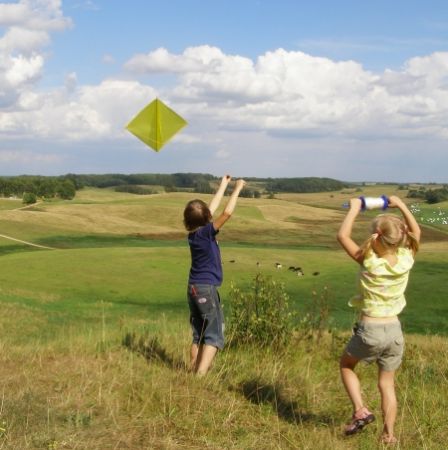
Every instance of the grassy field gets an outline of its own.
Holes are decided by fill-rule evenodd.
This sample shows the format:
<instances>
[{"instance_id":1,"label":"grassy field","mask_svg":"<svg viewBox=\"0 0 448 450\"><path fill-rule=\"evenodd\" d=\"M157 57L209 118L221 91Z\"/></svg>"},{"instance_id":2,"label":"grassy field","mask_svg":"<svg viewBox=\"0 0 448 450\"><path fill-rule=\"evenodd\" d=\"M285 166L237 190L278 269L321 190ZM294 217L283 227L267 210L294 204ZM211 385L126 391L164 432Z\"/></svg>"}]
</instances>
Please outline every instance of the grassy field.
<instances>
[{"instance_id":1,"label":"grassy field","mask_svg":"<svg viewBox=\"0 0 448 450\"><path fill-rule=\"evenodd\" d=\"M45 202L25 209L15 200L0 200L0 234L56 248L44 251L0 237L1 272L0 281L1 372L3 385L0 413L0 448L141 449L273 449L382 448L377 442L380 423L350 441L342 437L341 428L351 411L338 378L337 360L354 318L346 302L355 292L356 267L336 245L335 234L345 212L340 206L352 196L397 193L397 186L370 186L359 192L346 191L320 194L283 194L274 199L241 199L234 217L219 235L225 278L221 291L225 307L231 283L247 287L258 271L282 282L300 319L307 312L316 296L327 291L333 329L320 340L296 338L285 351L227 348L218 358L212 373L206 380L196 380L185 368L190 337L185 292L189 263L189 252L182 227L182 209L192 194L178 193L137 196L99 188L80 191L75 200ZM398 378L400 449L443 449L448 438L444 418L448 400L448 327L445 288L448 255L448 226L427 219L448 210L447 204L434 206L419 204L416 214L424 227L422 248L413 271L407 295L408 305L402 317L408 341L406 360ZM143 338L157 338L159 346L151 352L125 347L121 341L130 333ZM375 388L375 368L360 369L372 407L380 414ZM362 215L354 234L362 240L373 212ZM306 276L297 277L288 267L301 266Z\"/></svg>"}]
</instances>

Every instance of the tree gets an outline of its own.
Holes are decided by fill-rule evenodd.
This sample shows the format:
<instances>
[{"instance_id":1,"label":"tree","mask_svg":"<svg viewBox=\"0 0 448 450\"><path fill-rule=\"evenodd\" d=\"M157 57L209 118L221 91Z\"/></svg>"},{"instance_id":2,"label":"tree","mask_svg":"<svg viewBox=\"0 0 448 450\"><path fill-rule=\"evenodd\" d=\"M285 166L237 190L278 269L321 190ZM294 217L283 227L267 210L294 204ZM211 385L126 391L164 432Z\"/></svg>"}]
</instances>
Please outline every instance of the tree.
<instances>
[{"instance_id":1,"label":"tree","mask_svg":"<svg viewBox=\"0 0 448 450\"><path fill-rule=\"evenodd\" d=\"M211 187L209 182L201 179L202 180L198 180L195 184L194 192L199 193L209 194L213 193L213 189Z\"/></svg>"},{"instance_id":2,"label":"tree","mask_svg":"<svg viewBox=\"0 0 448 450\"><path fill-rule=\"evenodd\" d=\"M74 183L70 180L67 179L57 184L56 191L57 194L61 199L70 200L74 198L76 194L76 189Z\"/></svg>"},{"instance_id":3,"label":"tree","mask_svg":"<svg viewBox=\"0 0 448 450\"><path fill-rule=\"evenodd\" d=\"M54 197L56 185L54 180L51 178L44 178L40 183L39 187L38 188L38 196L46 198L50 198Z\"/></svg>"}]
</instances>

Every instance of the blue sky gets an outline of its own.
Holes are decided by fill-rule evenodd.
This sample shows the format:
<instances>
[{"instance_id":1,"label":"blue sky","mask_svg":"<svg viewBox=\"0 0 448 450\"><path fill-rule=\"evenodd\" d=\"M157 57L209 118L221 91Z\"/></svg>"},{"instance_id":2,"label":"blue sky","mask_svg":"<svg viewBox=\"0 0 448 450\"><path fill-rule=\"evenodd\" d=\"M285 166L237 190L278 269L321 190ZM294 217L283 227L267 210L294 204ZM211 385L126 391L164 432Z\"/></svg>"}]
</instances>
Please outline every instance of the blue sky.
<instances>
[{"instance_id":1,"label":"blue sky","mask_svg":"<svg viewBox=\"0 0 448 450\"><path fill-rule=\"evenodd\" d=\"M447 182L448 152L448 5L441 1L316 1L232 0L222 1L176 0L171 2L102 0L34 0L0 1L0 175L31 173L40 174L134 172L201 172L265 177L322 176L346 180ZM157 154L123 129L126 123L155 96L162 99L190 123Z\"/></svg>"}]
</instances>

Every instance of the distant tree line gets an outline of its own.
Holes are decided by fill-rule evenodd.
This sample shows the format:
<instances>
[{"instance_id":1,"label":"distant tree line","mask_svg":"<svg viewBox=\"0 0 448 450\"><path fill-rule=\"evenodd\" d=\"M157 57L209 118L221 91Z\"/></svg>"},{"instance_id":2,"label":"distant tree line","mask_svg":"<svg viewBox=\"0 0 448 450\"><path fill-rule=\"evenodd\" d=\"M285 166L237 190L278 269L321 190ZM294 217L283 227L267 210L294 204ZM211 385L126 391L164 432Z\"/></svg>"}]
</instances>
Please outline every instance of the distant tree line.
<instances>
[{"instance_id":1,"label":"distant tree line","mask_svg":"<svg viewBox=\"0 0 448 450\"><path fill-rule=\"evenodd\" d=\"M117 191L138 194L153 194L160 188L167 192L187 190L191 192L206 194L211 194L215 192L221 178L209 174L197 173L175 173L173 174L69 174L57 177L33 176L0 177L0 195L6 197L13 196L22 198L26 192L26 200L30 202L35 198L50 198L57 197L69 200L75 196L76 191L85 187L113 188ZM348 188L352 188L356 185L329 178L304 177L300 178L245 178L249 185L240 193L241 197L258 198L263 193L273 198L274 194L287 192L296 193L307 193L336 191ZM420 198L430 203L436 203L448 199L448 186L444 185L441 189L429 189L422 187L417 190L409 190L408 197L413 198Z\"/></svg>"},{"instance_id":2,"label":"distant tree line","mask_svg":"<svg viewBox=\"0 0 448 450\"><path fill-rule=\"evenodd\" d=\"M22 198L25 203L34 203L37 198L51 198L58 197L64 199L71 199L75 197L76 193L76 187L73 181L68 176L51 177L22 175L13 177L0 177L0 196L7 197L12 197Z\"/></svg>"},{"instance_id":3,"label":"distant tree line","mask_svg":"<svg viewBox=\"0 0 448 450\"><path fill-rule=\"evenodd\" d=\"M435 189L426 189L425 187L421 187L418 189L413 189L409 190L407 197L410 198L418 198L424 200L429 204L433 204L441 202L448 200L448 185L444 185L443 187Z\"/></svg>"},{"instance_id":4,"label":"distant tree line","mask_svg":"<svg viewBox=\"0 0 448 450\"><path fill-rule=\"evenodd\" d=\"M82 187L97 187L99 188L135 185L142 185L161 186L169 190L172 188L185 188L194 189L198 183L209 182L217 179L213 175L197 173L176 173L172 174L71 174L67 175L75 184L78 189Z\"/></svg>"},{"instance_id":5,"label":"distant tree line","mask_svg":"<svg viewBox=\"0 0 448 450\"><path fill-rule=\"evenodd\" d=\"M134 194L139 195L148 195L155 194L158 192L157 191L151 188L145 186L137 185L121 185L114 188L115 192L121 192Z\"/></svg>"},{"instance_id":6,"label":"distant tree line","mask_svg":"<svg viewBox=\"0 0 448 450\"><path fill-rule=\"evenodd\" d=\"M313 177L305 177L301 178L282 178L268 179L266 183L266 190L270 192L279 192L306 193L321 192L334 191L349 187L349 184L334 179Z\"/></svg>"}]
</instances>

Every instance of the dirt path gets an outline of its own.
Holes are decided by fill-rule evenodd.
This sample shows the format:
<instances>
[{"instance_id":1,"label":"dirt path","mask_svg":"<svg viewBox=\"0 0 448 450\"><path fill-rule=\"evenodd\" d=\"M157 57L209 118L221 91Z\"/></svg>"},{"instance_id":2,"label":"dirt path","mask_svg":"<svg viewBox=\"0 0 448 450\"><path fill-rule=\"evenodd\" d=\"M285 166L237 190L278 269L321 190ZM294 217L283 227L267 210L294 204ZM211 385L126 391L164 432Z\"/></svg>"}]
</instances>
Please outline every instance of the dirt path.
<instances>
[{"instance_id":1,"label":"dirt path","mask_svg":"<svg viewBox=\"0 0 448 450\"><path fill-rule=\"evenodd\" d=\"M14 238L13 237L1 234L0 233L0 237L22 243L31 246L46 249L50 249L52 250L56 248L41 245L32 243L30 242Z\"/></svg>"},{"instance_id":2,"label":"dirt path","mask_svg":"<svg viewBox=\"0 0 448 450\"><path fill-rule=\"evenodd\" d=\"M7 235L1 234L0 233L0 237L3 238L18 242L31 246L44 249L50 249L52 250L56 248L41 245L18 239ZM33 207L43 202L37 202L31 205L27 205L19 208L12 209L14 210L12 211L25 210L28 208Z\"/></svg>"}]
</instances>

